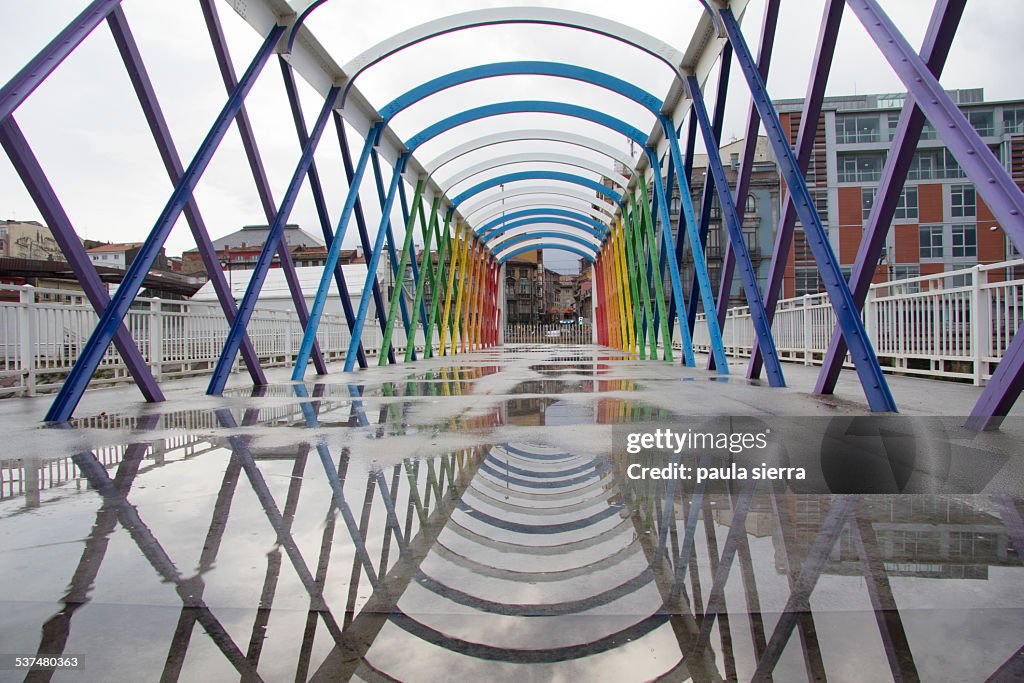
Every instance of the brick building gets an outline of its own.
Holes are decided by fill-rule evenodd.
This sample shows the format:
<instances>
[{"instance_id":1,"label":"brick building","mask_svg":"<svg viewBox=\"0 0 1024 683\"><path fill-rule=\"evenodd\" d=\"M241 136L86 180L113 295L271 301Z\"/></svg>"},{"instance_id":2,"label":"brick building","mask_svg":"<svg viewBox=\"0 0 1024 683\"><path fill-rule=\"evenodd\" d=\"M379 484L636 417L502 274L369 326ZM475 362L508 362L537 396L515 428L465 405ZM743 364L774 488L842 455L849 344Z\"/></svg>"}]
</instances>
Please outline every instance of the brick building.
<instances>
[{"instance_id":1,"label":"brick building","mask_svg":"<svg viewBox=\"0 0 1024 683\"><path fill-rule=\"evenodd\" d=\"M505 294L506 298L505 319L507 323L537 323L544 320L545 312L545 301L543 251L537 250L520 254L506 262L505 279Z\"/></svg>"},{"instance_id":2,"label":"brick building","mask_svg":"<svg viewBox=\"0 0 1024 683\"><path fill-rule=\"evenodd\" d=\"M766 137L760 136L755 147L750 187L743 207L744 213L742 228L747 248L762 291L766 283L778 219L780 183L778 168ZM705 254L713 292L718 295L721 270L729 237L723 221L720 203L716 193L712 198ZM693 204L698 221L701 213L700 203L707 174L708 159L706 154L695 154L690 184ZM735 188L739 171L744 140L735 140L721 147L719 152L722 159L731 188ZM684 294L688 298L693 276L693 259L689 239L684 234L684 254L680 272ZM678 190L673 181L673 194L669 209L674 238L678 244L679 215L681 208ZM729 300L731 305L745 305L746 301L740 281L736 275ZM672 291L666 267L665 292Z\"/></svg>"},{"instance_id":3,"label":"brick building","mask_svg":"<svg viewBox=\"0 0 1024 683\"><path fill-rule=\"evenodd\" d=\"M874 278L876 282L938 273L1017 257L983 200L930 124L926 124ZM844 272L849 275L875 198L875 194L905 98L902 94L827 97L818 123L812 158L807 176L811 192ZM1024 186L1024 100L986 103L982 89L949 91L967 117L1019 185ZM783 296L790 297L821 291L823 287L801 230L797 230L785 276ZM803 106L803 99L776 101L781 120L793 143L797 138Z\"/></svg>"},{"instance_id":4,"label":"brick building","mask_svg":"<svg viewBox=\"0 0 1024 683\"><path fill-rule=\"evenodd\" d=\"M241 271L254 269L270 228L265 225L248 225L239 230L212 241L219 260L228 269ZM312 266L321 266L326 263L327 249L322 238L301 229L298 225L288 224L285 228L283 238L288 245L295 267ZM205 270L200 257L198 249L189 249L182 254L182 271L186 273L200 273ZM338 261L343 264L364 262L360 249L342 250ZM279 256L275 255L270 267L275 268L280 266Z\"/></svg>"}]
</instances>

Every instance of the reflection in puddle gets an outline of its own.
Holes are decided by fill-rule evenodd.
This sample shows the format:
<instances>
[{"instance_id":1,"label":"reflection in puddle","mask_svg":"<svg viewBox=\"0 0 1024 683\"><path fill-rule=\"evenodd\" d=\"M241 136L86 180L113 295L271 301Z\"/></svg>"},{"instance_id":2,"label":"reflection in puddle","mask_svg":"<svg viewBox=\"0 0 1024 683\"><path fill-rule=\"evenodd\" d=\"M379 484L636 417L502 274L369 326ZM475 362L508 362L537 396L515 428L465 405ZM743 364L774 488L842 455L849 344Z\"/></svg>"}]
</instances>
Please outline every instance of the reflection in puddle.
<instances>
[{"instance_id":1,"label":"reflection in puddle","mask_svg":"<svg viewBox=\"0 0 1024 683\"><path fill-rule=\"evenodd\" d=\"M407 458L381 469L320 444L258 451L243 436L187 456L143 442L128 445L112 463L87 452L74 455L75 494L46 501L48 538L63 543L39 547L29 517L4 514L6 575L22 566L18 599L50 606L29 625L9 597L0 619L5 645L28 653L82 653L106 676L220 681L225 677L310 680L462 678L509 680L561 678L645 680L685 669L695 680L748 679L772 671L776 680L837 680L825 667L857 641L859 680L880 680L891 675L885 647L906 648L893 666L924 680L969 680L1013 657L1024 621L1019 588L1024 573L1005 519L1020 520L1018 502L995 496L831 496L784 493L742 482L730 493L712 494L691 483L629 480L624 458L578 454L530 442L470 448L427 459ZM946 641L928 639L946 623L987 639L988 647L940 671L931 663ZM543 416L545 425L559 400L524 399L519 412ZM189 513L170 504L182 495L163 486L189 481ZM130 665L107 650L112 637L124 647L139 648ZM319 426L317 402L303 404L306 426ZM988 603L1000 608L1000 620L985 621ZM724 589L734 575L747 596ZM99 619L117 627L99 634L91 631ZM221 410L216 419L232 427L234 416ZM73 539L85 525L85 541Z\"/></svg>"},{"instance_id":2,"label":"reflection in puddle","mask_svg":"<svg viewBox=\"0 0 1024 683\"><path fill-rule=\"evenodd\" d=\"M538 379L524 381L515 386L509 393L514 394L553 394L576 393L603 392L634 391L641 386L632 380L585 380L563 379Z\"/></svg>"},{"instance_id":3,"label":"reflection in puddle","mask_svg":"<svg viewBox=\"0 0 1024 683\"><path fill-rule=\"evenodd\" d=\"M566 680L774 680L779 681L978 680L1019 667L1024 618L1021 500L999 495L815 495L736 480L722 494L692 482L630 479L625 457L564 438L565 426L666 421L671 412L602 392L620 380L532 380L539 395L504 398L418 426L409 417L444 394L405 393L439 383L420 374L397 382L271 387L246 408L175 412L160 416L96 418L95 427L136 429L135 442L41 461L0 460L0 573L17 586L0 603L0 640L10 652L85 655L89 667L74 680ZM427 430L504 436L422 459L387 450L385 437ZM467 397L467 374L444 372L449 396ZM252 439L259 427L280 424L273 447ZM369 435L344 447L328 445L334 433ZM192 432L167 438L170 424Z\"/></svg>"}]
</instances>

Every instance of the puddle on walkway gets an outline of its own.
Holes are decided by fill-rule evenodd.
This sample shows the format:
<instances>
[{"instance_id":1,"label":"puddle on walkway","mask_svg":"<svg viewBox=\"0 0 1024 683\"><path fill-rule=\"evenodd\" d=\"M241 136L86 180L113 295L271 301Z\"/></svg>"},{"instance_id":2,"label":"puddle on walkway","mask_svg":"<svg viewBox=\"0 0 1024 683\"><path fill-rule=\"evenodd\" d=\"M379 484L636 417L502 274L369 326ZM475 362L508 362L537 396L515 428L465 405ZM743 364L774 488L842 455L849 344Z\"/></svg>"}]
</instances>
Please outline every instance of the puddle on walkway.
<instances>
[{"instance_id":1,"label":"puddle on walkway","mask_svg":"<svg viewBox=\"0 0 1024 683\"><path fill-rule=\"evenodd\" d=\"M498 398L451 393L480 405L428 425L415 423L416 412L435 405L430 394L384 394L339 384L315 386L298 398L293 387L272 387L245 409L180 411L147 419L103 415L91 426L136 429L135 442L38 461L0 460L0 572L10 587L0 599L0 641L5 652L80 655L86 668L57 674L55 680L404 680L748 680L768 670L776 681L981 680L1018 659L1024 632L1021 500L999 495L816 495L741 483L725 494L681 482L629 479L627 461L594 438L568 439L566 428L668 420L672 414L639 401L601 395L600 380L541 380L533 396ZM478 444L423 459L397 453L381 468L370 446L424 429L483 435L517 428L529 437ZM296 442L281 437L270 448L231 427L292 425ZM366 435L341 448L305 438L311 428ZM173 425L192 433L152 440L152 432ZM428 380L419 376L396 383L416 386ZM225 430L223 436L198 435L204 428Z\"/></svg>"}]
</instances>

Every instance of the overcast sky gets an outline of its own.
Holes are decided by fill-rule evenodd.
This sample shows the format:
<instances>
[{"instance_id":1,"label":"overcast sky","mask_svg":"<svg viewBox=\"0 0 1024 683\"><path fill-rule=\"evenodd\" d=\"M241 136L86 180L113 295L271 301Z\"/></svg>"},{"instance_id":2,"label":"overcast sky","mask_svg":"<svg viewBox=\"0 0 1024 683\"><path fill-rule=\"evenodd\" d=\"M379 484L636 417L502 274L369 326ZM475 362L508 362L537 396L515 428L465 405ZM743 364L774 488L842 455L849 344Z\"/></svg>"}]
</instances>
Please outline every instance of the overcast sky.
<instances>
[{"instance_id":1,"label":"overcast sky","mask_svg":"<svg viewBox=\"0 0 1024 683\"><path fill-rule=\"evenodd\" d=\"M15 115L81 236L110 241L143 241L172 189L107 28L101 25ZM562 28L514 25L466 31L417 45L371 69L358 79L358 86L378 109L415 84L455 69L495 61L530 59L565 61L612 73L663 98L673 75L662 63L607 38ZM226 98L197 2L125 0L124 7L186 166ZM331 1L316 11L307 24L340 64L394 33L440 16L483 7L537 4L588 12L630 25L684 50L701 9L697 0L661 0L653 2L485 2L465 0L405 0L386 4ZM1024 99L1018 65L1024 62L1024 4L1016 0L970 1L941 81L946 88L983 87L988 100ZM513 99L553 99L598 108L649 132L653 121L639 106L587 84L540 77L514 77L466 84L418 104L396 118L392 127L404 139L459 109ZM249 223L266 223L236 130L230 131L195 192L212 237L216 238ZM275 57L246 101L276 200L283 196L299 151ZM823 0L785 0L782 9L768 89L775 99L804 96ZM88 3L84 0L39 0L6 4L8 33L0 47L0 79L6 81ZM850 10L846 11L828 94L898 92L904 89ZM451 146L481 134L509 129L552 128L586 133L627 150L621 139L596 126L556 116L509 115L471 124L424 145L416 155L425 164ZM333 221L337 221L346 190L337 138L329 127L316 155ZM0 218L41 219L5 155L0 160ZM239 74L261 41L226 2L217 4ZM933 3L923 0L890 0L883 5L914 46L920 45ZM531 151L581 153L558 143L517 143L475 152L437 172L441 185L461 169L501 154ZM749 105L735 64L724 133L725 140L741 135ZM290 220L317 235L320 231L308 186L302 193ZM764 0L751 0L742 26L756 52ZM168 238L167 251L173 256L195 245L183 219ZM318 95L303 83L301 93L309 125L319 110ZM576 256L548 251L544 260L562 271L575 269ZM379 215L371 183L362 194L373 231ZM453 188L456 193L478 181L515 168L483 173ZM715 71L705 89L708 100L714 95ZM355 228L344 237L347 245L355 244ZM584 153L588 158L606 163L608 158Z\"/></svg>"}]
</instances>

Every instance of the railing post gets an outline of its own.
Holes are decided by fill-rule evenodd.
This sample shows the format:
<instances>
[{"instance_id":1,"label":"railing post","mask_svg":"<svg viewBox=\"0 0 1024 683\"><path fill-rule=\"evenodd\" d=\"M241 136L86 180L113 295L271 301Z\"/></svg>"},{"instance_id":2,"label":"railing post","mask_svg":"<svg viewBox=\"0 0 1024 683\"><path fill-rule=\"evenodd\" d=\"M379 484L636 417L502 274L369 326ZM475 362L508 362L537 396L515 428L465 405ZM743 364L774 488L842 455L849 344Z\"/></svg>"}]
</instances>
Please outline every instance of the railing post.
<instances>
[{"instance_id":1,"label":"railing post","mask_svg":"<svg viewBox=\"0 0 1024 683\"><path fill-rule=\"evenodd\" d=\"M20 368L27 396L36 396L36 341L37 343L35 304L35 290L30 287L25 287L20 290L19 301L19 316Z\"/></svg>"},{"instance_id":2,"label":"railing post","mask_svg":"<svg viewBox=\"0 0 1024 683\"><path fill-rule=\"evenodd\" d=\"M985 358L989 345L989 338L991 333L990 308L983 286L987 284L988 274L979 264L972 268L972 275L970 325L970 339L973 362L973 382L974 386L981 386L983 379Z\"/></svg>"},{"instance_id":3,"label":"railing post","mask_svg":"<svg viewBox=\"0 0 1024 683\"><path fill-rule=\"evenodd\" d=\"M811 366L813 338L811 306L812 295L806 293L803 297L802 318L804 333L803 354L804 366Z\"/></svg>"},{"instance_id":4,"label":"railing post","mask_svg":"<svg viewBox=\"0 0 1024 683\"><path fill-rule=\"evenodd\" d=\"M867 336L873 347L877 349L879 342L879 337L877 307L877 287L870 286L867 293L862 311Z\"/></svg>"},{"instance_id":5,"label":"railing post","mask_svg":"<svg viewBox=\"0 0 1024 683\"><path fill-rule=\"evenodd\" d=\"M149 359L152 372L157 381L162 381L163 347L163 327L162 304L161 299L155 299L150 302L149 329Z\"/></svg>"}]
</instances>

